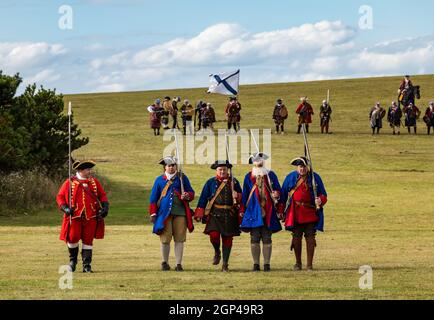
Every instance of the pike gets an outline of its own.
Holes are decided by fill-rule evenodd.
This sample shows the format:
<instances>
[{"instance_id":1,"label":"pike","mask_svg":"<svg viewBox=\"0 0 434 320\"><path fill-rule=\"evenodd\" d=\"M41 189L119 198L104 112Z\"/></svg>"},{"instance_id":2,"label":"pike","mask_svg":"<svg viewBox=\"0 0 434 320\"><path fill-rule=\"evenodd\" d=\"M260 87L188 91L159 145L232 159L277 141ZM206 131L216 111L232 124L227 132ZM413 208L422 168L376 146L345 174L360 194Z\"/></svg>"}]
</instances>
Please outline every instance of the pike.
<instances>
[{"instance_id":1,"label":"pike","mask_svg":"<svg viewBox=\"0 0 434 320\"><path fill-rule=\"evenodd\" d=\"M269 176L268 171L266 171L266 173L267 179L270 187L271 195L272 200L273 198L274 205L277 205L278 201L278 200L273 197L272 194L274 191L273 184ZM254 135L252 131L250 131L252 137L257 151L258 154L259 152L259 148Z\"/></svg>"},{"instance_id":2,"label":"pike","mask_svg":"<svg viewBox=\"0 0 434 320\"><path fill-rule=\"evenodd\" d=\"M68 107L68 146L69 150L68 155L68 177L69 181L68 196L68 204L69 210L71 213L72 203L72 190L71 169L71 122L72 110L72 106L71 102L69 102ZM67 238L69 238L69 230L72 224L72 214L70 214L69 217L69 223L67 235Z\"/></svg>"},{"instance_id":3,"label":"pike","mask_svg":"<svg viewBox=\"0 0 434 320\"><path fill-rule=\"evenodd\" d=\"M231 163L230 159L229 150L229 146L228 141L227 134L225 134L226 156L226 160L230 163ZM232 168L228 168L229 174L231 181L231 185L232 195L235 189L234 185L234 181L232 173ZM235 206L237 205L237 201L236 197L233 196L233 205Z\"/></svg>"},{"instance_id":4,"label":"pike","mask_svg":"<svg viewBox=\"0 0 434 320\"><path fill-rule=\"evenodd\" d=\"M181 189L181 193L183 196L184 192L183 175L182 170L180 157L179 150L177 135L177 130L173 130L175 138L176 150L177 165L178 169L178 174L180 179Z\"/></svg>"},{"instance_id":5,"label":"pike","mask_svg":"<svg viewBox=\"0 0 434 320\"><path fill-rule=\"evenodd\" d=\"M309 164L309 168L312 178L312 184L314 196L314 199L318 198L317 197L317 187L314 174L309 148L307 138L305 123L303 123L302 126L304 140L305 154ZM319 210L320 208L321 207L315 204L316 208L316 210Z\"/></svg>"}]
</instances>

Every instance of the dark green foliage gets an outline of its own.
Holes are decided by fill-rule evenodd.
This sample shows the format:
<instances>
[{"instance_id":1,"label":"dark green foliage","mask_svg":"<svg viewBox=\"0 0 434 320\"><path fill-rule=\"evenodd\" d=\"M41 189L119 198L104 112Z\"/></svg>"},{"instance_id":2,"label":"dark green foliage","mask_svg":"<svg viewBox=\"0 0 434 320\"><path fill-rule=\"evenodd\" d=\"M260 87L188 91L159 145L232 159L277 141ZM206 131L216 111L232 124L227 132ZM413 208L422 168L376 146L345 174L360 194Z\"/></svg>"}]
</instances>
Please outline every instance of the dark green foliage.
<instances>
[{"instance_id":1,"label":"dark green foliage","mask_svg":"<svg viewBox=\"0 0 434 320\"><path fill-rule=\"evenodd\" d=\"M66 166L68 159L68 116L63 114L64 107L63 96L56 94L55 90L45 89L41 86L38 91L35 84L29 85L21 95L15 96L18 87L22 80L17 73L14 77L3 75L0 70L0 172L9 172L21 170L39 170L62 171ZM71 119L71 149L75 150L88 143L89 138L80 138L81 131Z\"/></svg>"}]
</instances>

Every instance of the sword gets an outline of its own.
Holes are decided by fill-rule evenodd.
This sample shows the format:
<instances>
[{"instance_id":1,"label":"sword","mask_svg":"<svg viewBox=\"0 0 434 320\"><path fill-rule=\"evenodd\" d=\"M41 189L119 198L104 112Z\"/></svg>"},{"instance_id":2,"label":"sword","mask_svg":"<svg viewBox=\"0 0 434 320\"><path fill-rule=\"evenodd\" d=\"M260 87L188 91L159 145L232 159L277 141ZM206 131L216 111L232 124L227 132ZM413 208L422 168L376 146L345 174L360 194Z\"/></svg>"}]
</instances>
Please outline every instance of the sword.
<instances>
[{"instance_id":1,"label":"sword","mask_svg":"<svg viewBox=\"0 0 434 320\"><path fill-rule=\"evenodd\" d=\"M68 177L69 181L68 196L68 206L71 213L72 204L71 206L72 198L72 190L71 169L71 122L72 110L72 106L71 102L69 102L68 107L68 146L69 150L68 157ZM72 212L69 217L69 225L67 235L67 240L69 237L69 230L72 224Z\"/></svg>"}]
</instances>

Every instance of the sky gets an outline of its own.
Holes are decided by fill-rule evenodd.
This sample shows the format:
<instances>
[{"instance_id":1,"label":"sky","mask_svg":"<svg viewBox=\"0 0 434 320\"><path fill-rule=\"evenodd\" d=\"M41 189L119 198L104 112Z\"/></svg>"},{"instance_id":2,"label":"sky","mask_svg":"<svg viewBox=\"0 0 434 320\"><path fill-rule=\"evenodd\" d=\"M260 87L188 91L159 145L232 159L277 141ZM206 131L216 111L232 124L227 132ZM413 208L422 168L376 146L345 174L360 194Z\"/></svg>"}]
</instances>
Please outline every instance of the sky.
<instances>
[{"instance_id":1,"label":"sky","mask_svg":"<svg viewBox=\"0 0 434 320\"><path fill-rule=\"evenodd\" d=\"M35 83L64 93L107 92L202 87L208 87L210 74L224 73L240 69L240 84L270 83L412 74L434 74L434 1L425 0L401 1L333 0L323 1L231 0L210 1L198 0L77 0L73 1L29 0L18 1L0 0L0 70L7 74L21 73L25 85Z\"/></svg>"}]
</instances>

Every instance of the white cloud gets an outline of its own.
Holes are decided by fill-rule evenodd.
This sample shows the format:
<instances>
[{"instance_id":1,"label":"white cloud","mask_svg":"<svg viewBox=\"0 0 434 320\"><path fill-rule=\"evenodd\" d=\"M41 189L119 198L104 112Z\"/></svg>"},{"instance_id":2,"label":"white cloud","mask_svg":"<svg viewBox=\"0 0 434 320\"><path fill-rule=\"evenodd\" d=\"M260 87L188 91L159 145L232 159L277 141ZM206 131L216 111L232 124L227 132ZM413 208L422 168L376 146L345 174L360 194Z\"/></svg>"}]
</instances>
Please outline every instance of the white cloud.
<instances>
[{"instance_id":1,"label":"white cloud","mask_svg":"<svg viewBox=\"0 0 434 320\"><path fill-rule=\"evenodd\" d=\"M51 61L55 57L66 53L66 49L60 44L51 44L43 42L31 43L13 43L8 42L4 43L0 43L0 69L7 71L17 72L27 68L33 68Z\"/></svg>"},{"instance_id":2,"label":"white cloud","mask_svg":"<svg viewBox=\"0 0 434 320\"><path fill-rule=\"evenodd\" d=\"M35 83L41 84L42 83L46 84L47 83L53 83L60 78L60 74L51 69L45 69L36 74L25 79L28 84Z\"/></svg>"}]
</instances>

